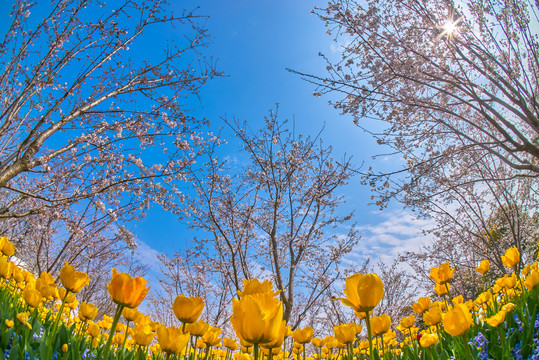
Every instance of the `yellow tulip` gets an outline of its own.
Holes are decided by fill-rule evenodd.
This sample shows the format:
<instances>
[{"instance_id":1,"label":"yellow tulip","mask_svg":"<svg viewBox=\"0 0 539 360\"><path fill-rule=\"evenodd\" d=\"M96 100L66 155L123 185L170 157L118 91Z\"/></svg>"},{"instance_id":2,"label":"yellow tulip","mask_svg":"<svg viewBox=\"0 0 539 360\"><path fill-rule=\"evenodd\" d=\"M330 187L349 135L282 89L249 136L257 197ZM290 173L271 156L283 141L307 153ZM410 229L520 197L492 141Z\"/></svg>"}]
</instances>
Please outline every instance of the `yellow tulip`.
<instances>
[{"instance_id":1,"label":"yellow tulip","mask_svg":"<svg viewBox=\"0 0 539 360\"><path fill-rule=\"evenodd\" d=\"M460 303L464 303L464 299L463 295L459 295L454 297L453 296L452 301L453 305L456 305Z\"/></svg>"},{"instance_id":2,"label":"yellow tulip","mask_svg":"<svg viewBox=\"0 0 539 360\"><path fill-rule=\"evenodd\" d=\"M118 273L116 269L112 269L113 274L110 282L107 286L107 289L113 301L118 304L130 308L136 308L140 304L147 294L150 288L151 287L146 287L147 281L141 277L132 277L126 273Z\"/></svg>"},{"instance_id":3,"label":"yellow tulip","mask_svg":"<svg viewBox=\"0 0 539 360\"><path fill-rule=\"evenodd\" d=\"M224 337L223 340L223 345L228 349L232 351L233 351L237 350L239 346L238 345L236 341L230 338L226 337Z\"/></svg>"},{"instance_id":4,"label":"yellow tulip","mask_svg":"<svg viewBox=\"0 0 539 360\"><path fill-rule=\"evenodd\" d=\"M291 337L293 333L292 329L290 328L292 327L287 325L285 329L285 338Z\"/></svg>"},{"instance_id":5,"label":"yellow tulip","mask_svg":"<svg viewBox=\"0 0 539 360\"><path fill-rule=\"evenodd\" d=\"M69 348L68 345L69 344L63 344L61 348L63 353L67 353Z\"/></svg>"},{"instance_id":6,"label":"yellow tulip","mask_svg":"<svg viewBox=\"0 0 539 360\"><path fill-rule=\"evenodd\" d=\"M421 314L430 308L431 304L431 299L428 297L422 297L417 300L417 302L412 305L412 309L415 313L420 314Z\"/></svg>"},{"instance_id":7,"label":"yellow tulip","mask_svg":"<svg viewBox=\"0 0 539 360\"><path fill-rule=\"evenodd\" d=\"M513 268L520 260L520 254L517 248L516 247L512 247L507 249L505 255L502 255L501 258L503 265L509 268Z\"/></svg>"},{"instance_id":8,"label":"yellow tulip","mask_svg":"<svg viewBox=\"0 0 539 360\"><path fill-rule=\"evenodd\" d=\"M282 303L273 297L271 293L259 293L257 294L244 296L238 300L233 299L233 314L230 320L238 337L245 342L252 344L263 344L273 342L278 338L282 324L283 308Z\"/></svg>"},{"instance_id":9,"label":"yellow tulip","mask_svg":"<svg viewBox=\"0 0 539 360\"><path fill-rule=\"evenodd\" d=\"M120 346L127 340L125 339L126 335L122 333L115 333L113 336L112 341L115 345L119 347Z\"/></svg>"},{"instance_id":10,"label":"yellow tulip","mask_svg":"<svg viewBox=\"0 0 539 360\"><path fill-rule=\"evenodd\" d=\"M111 329L112 323L113 321L112 317L105 315L103 315L103 319L98 322L97 324L103 329Z\"/></svg>"},{"instance_id":11,"label":"yellow tulip","mask_svg":"<svg viewBox=\"0 0 539 360\"><path fill-rule=\"evenodd\" d=\"M303 344L310 342L313 336L313 328L309 326L306 327L302 329L299 328L295 330L294 331L292 335L293 339L297 342Z\"/></svg>"},{"instance_id":12,"label":"yellow tulip","mask_svg":"<svg viewBox=\"0 0 539 360\"><path fill-rule=\"evenodd\" d=\"M157 339L160 346L163 351L168 354L179 354L187 344L189 340L190 335L188 333L184 334L182 333L181 329L174 327L170 327L162 326L157 329Z\"/></svg>"},{"instance_id":13,"label":"yellow tulip","mask_svg":"<svg viewBox=\"0 0 539 360\"><path fill-rule=\"evenodd\" d=\"M63 286L68 290L73 293L78 293L85 286L89 284L90 279L87 274L87 273L75 271L74 267L66 261L60 272L59 277Z\"/></svg>"},{"instance_id":14,"label":"yellow tulip","mask_svg":"<svg viewBox=\"0 0 539 360\"><path fill-rule=\"evenodd\" d=\"M252 359L249 354L251 354L253 351L253 344L245 343L243 343L240 348L240 353L243 355L248 355L248 358L252 360ZM240 338L240 344L241 342L242 344L242 340ZM234 355L236 355L235 353Z\"/></svg>"},{"instance_id":15,"label":"yellow tulip","mask_svg":"<svg viewBox=\"0 0 539 360\"><path fill-rule=\"evenodd\" d=\"M359 318L358 319L362 320L366 318L367 312L362 312L356 311L354 310L355 315ZM370 317L372 315L372 311L370 311L368 313Z\"/></svg>"},{"instance_id":16,"label":"yellow tulip","mask_svg":"<svg viewBox=\"0 0 539 360\"><path fill-rule=\"evenodd\" d=\"M20 267L13 263L12 266L12 277L18 284L22 284L25 278L22 270Z\"/></svg>"},{"instance_id":17,"label":"yellow tulip","mask_svg":"<svg viewBox=\"0 0 539 360\"><path fill-rule=\"evenodd\" d=\"M431 268L430 274L430 278L436 282L438 284L444 284L448 283L451 279L455 271L455 269L450 267L448 262L442 264L438 267Z\"/></svg>"},{"instance_id":18,"label":"yellow tulip","mask_svg":"<svg viewBox=\"0 0 539 360\"><path fill-rule=\"evenodd\" d=\"M502 310L503 311L500 311L494 315L490 317L485 319L485 322L489 325L493 327L496 327L505 321L506 312Z\"/></svg>"},{"instance_id":19,"label":"yellow tulip","mask_svg":"<svg viewBox=\"0 0 539 360\"><path fill-rule=\"evenodd\" d=\"M346 344L352 343L356 338L357 333L361 331L361 329L357 327L355 323L349 323L347 324L343 324L334 326L333 329L335 334L335 338L340 342Z\"/></svg>"},{"instance_id":20,"label":"yellow tulip","mask_svg":"<svg viewBox=\"0 0 539 360\"><path fill-rule=\"evenodd\" d=\"M234 353L233 356L233 360L253 360L253 358L250 354L251 351L250 350L248 351L243 351L239 353ZM244 350L248 350L247 348Z\"/></svg>"},{"instance_id":21,"label":"yellow tulip","mask_svg":"<svg viewBox=\"0 0 539 360\"><path fill-rule=\"evenodd\" d=\"M472 316L469 311L466 305L462 304L458 304L448 311L443 317L443 324L444 330L448 333L453 336L459 336L465 334L468 329L469 329L473 322Z\"/></svg>"},{"instance_id":22,"label":"yellow tulip","mask_svg":"<svg viewBox=\"0 0 539 360\"><path fill-rule=\"evenodd\" d=\"M91 337L96 338L100 333L100 328L97 324L92 321L93 322L89 322L87 330L87 332Z\"/></svg>"},{"instance_id":23,"label":"yellow tulip","mask_svg":"<svg viewBox=\"0 0 539 360\"><path fill-rule=\"evenodd\" d=\"M22 296L23 298L28 305L33 308L37 307L41 302L42 301L42 297L41 293L37 290L29 288L27 288L23 291Z\"/></svg>"},{"instance_id":24,"label":"yellow tulip","mask_svg":"<svg viewBox=\"0 0 539 360\"><path fill-rule=\"evenodd\" d=\"M475 301L476 304L481 305L485 303L486 303L492 299L492 293L491 295L490 291L486 291L480 294L479 294Z\"/></svg>"},{"instance_id":25,"label":"yellow tulip","mask_svg":"<svg viewBox=\"0 0 539 360\"><path fill-rule=\"evenodd\" d=\"M136 344L140 346L148 346L155 336L155 333L152 331L150 326L146 325L142 325L140 326L138 325L134 328L132 337Z\"/></svg>"},{"instance_id":26,"label":"yellow tulip","mask_svg":"<svg viewBox=\"0 0 539 360\"><path fill-rule=\"evenodd\" d=\"M372 335L374 336L378 336L384 334L389 331L391 324L391 319L389 315L383 314L382 315L375 317L370 318L371 323L371 327Z\"/></svg>"},{"instance_id":27,"label":"yellow tulip","mask_svg":"<svg viewBox=\"0 0 539 360\"><path fill-rule=\"evenodd\" d=\"M98 308L92 304L84 302L80 304L79 313L79 317L84 321L88 320L92 320L96 318L98 314Z\"/></svg>"},{"instance_id":28,"label":"yellow tulip","mask_svg":"<svg viewBox=\"0 0 539 360\"><path fill-rule=\"evenodd\" d=\"M0 237L0 252L4 255L8 257L14 255L15 249L16 249L14 245L10 242L8 238L4 236Z\"/></svg>"},{"instance_id":29,"label":"yellow tulip","mask_svg":"<svg viewBox=\"0 0 539 360\"><path fill-rule=\"evenodd\" d=\"M0 276L5 279L9 279L10 278L12 274L13 264L12 262L7 260L8 259L4 256L0 256Z\"/></svg>"},{"instance_id":30,"label":"yellow tulip","mask_svg":"<svg viewBox=\"0 0 539 360\"><path fill-rule=\"evenodd\" d=\"M436 344L438 341L438 335L436 334L432 334L426 333L422 335L419 341L422 348L423 347L424 348L429 347Z\"/></svg>"},{"instance_id":31,"label":"yellow tulip","mask_svg":"<svg viewBox=\"0 0 539 360\"><path fill-rule=\"evenodd\" d=\"M24 269L23 268L24 282L26 282L28 284L34 282L35 282L35 278L33 274L28 271Z\"/></svg>"},{"instance_id":32,"label":"yellow tulip","mask_svg":"<svg viewBox=\"0 0 539 360\"><path fill-rule=\"evenodd\" d=\"M366 340L361 340L359 344L359 348L362 350L368 350L369 348L369 342Z\"/></svg>"},{"instance_id":33,"label":"yellow tulip","mask_svg":"<svg viewBox=\"0 0 539 360\"><path fill-rule=\"evenodd\" d=\"M202 298L198 297L186 297L182 295L177 296L173 304L173 311L177 319L184 323L192 323L197 321L201 314L203 310L204 306L204 302Z\"/></svg>"},{"instance_id":34,"label":"yellow tulip","mask_svg":"<svg viewBox=\"0 0 539 360\"><path fill-rule=\"evenodd\" d=\"M58 288L58 293L61 300L65 299L65 303L68 304L72 303L76 301L77 301L76 298L75 294L70 292L66 289L64 288L60 288L59 290Z\"/></svg>"},{"instance_id":35,"label":"yellow tulip","mask_svg":"<svg viewBox=\"0 0 539 360\"><path fill-rule=\"evenodd\" d=\"M210 326L209 328L201 338L201 339L207 347L208 346L216 346L220 343L220 339L221 329L217 327Z\"/></svg>"},{"instance_id":36,"label":"yellow tulip","mask_svg":"<svg viewBox=\"0 0 539 360\"><path fill-rule=\"evenodd\" d=\"M196 345L195 343L196 348L201 349L206 349L207 347L207 345L203 342L201 338L198 338L196 341Z\"/></svg>"},{"instance_id":37,"label":"yellow tulip","mask_svg":"<svg viewBox=\"0 0 539 360\"><path fill-rule=\"evenodd\" d=\"M26 326L30 329L32 329L32 327L30 323L28 322L29 320L30 312L28 311L24 312L22 312L17 314L16 317L17 320L21 323Z\"/></svg>"},{"instance_id":38,"label":"yellow tulip","mask_svg":"<svg viewBox=\"0 0 539 360\"><path fill-rule=\"evenodd\" d=\"M515 273L514 273L510 276L504 276L503 281L503 286L507 289L511 289L515 287L517 283L517 278Z\"/></svg>"},{"instance_id":39,"label":"yellow tulip","mask_svg":"<svg viewBox=\"0 0 539 360\"><path fill-rule=\"evenodd\" d=\"M192 336L199 337L204 335L205 333L209 328L209 324L203 321L198 321L196 322L190 323L186 323L185 330L185 331L190 333Z\"/></svg>"},{"instance_id":40,"label":"yellow tulip","mask_svg":"<svg viewBox=\"0 0 539 360\"><path fill-rule=\"evenodd\" d=\"M442 296L446 294L448 294L448 289L450 286L451 285L447 283L445 284L439 284L437 283L434 288L434 289L438 296Z\"/></svg>"},{"instance_id":41,"label":"yellow tulip","mask_svg":"<svg viewBox=\"0 0 539 360\"><path fill-rule=\"evenodd\" d=\"M7 328L13 328L14 324L14 321L9 319L6 319L4 323L5 324Z\"/></svg>"},{"instance_id":42,"label":"yellow tulip","mask_svg":"<svg viewBox=\"0 0 539 360\"><path fill-rule=\"evenodd\" d=\"M505 303L507 304L503 305L501 310L507 312L505 313L512 311L516 305L513 303Z\"/></svg>"},{"instance_id":43,"label":"yellow tulip","mask_svg":"<svg viewBox=\"0 0 539 360\"><path fill-rule=\"evenodd\" d=\"M484 274L489 271L490 267L490 263L489 260L485 259L480 262L479 266L475 268L475 271L481 274Z\"/></svg>"},{"instance_id":44,"label":"yellow tulip","mask_svg":"<svg viewBox=\"0 0 539 360\"><path fill-rule=\"evenodd\" d=\"M39 277L39 279L40 279L50 286L54 286L56 287L55 279L52 275L52 274L48 272L42 271Z\"/></svg>"},{"instance_id":45,"label":"yellow tulip","mask_svg":"<svg viewBox=\"0 0 539 360\"><path fill-rule=\"evenodd\" d=\"M334 336L326 336L323 338L323 342L327 345L326 346L334 341Z\"/></svg>"},{"instance_id":46,"label":"yellow tulip","mask_svg":"<svg viewBox=\"0 0 539 360\"><path fill-rule=\"evenodd\" d=\"M266 347L266 345L265 345L261 347L262 352L266 358L269 358L270 350L272 355L274 357L280 353L281 351L282 350L278 347ZM315 360L313 358L309 359L309 357L308 356L306 360Z\"/></svg>"},{"instance_id":47,"label":"yellow tulip","mask_svg":"<svg viewBox=\"0 0 539 360\"><path fill-rule=\"evenodd\" d=\"M400 325L403 329L407 329L412 327L415 323L415 317L414 315L410 315L410 316L404 318L400 320Z\"/></svg>"},{"instance_id":48,"label":"yellow tulip","mask_svg":"<svg viewBox=\"0 0 539 360\"><path fill-rule=\"evenodd\" d=\"M50 285L41 278L37 278L35 282L35 286L36 290L38 290L44 298L51 300L53 297L55 293L56 288L55 287Z\"/></svg>"},{"instance_id":49,"label":"yellow tulip","mask_svg":"<svg viewBox=\"0 0 539 360\"><path fill-rule=\"evenodd\" d=\"M282 345L284 342L287 331L286 321L283 320L281 323L280 329L279 329L277 338L270 342L260 345L264 348L269 349L280 349Z\"/></svg>"},{"instance_id":50,"label":"yellow tulip","mask_svg":"<svg viewBox=\"0 0 539 360\"><path fill-rule=\"evenodd\" d=\"M135 322L141 314L136 308L124 308L122 312L123 317L128 321L131 322Z\"/></svg>"},{"instance_id":51,"label":"yellow tulip","mask_svg":"<svg viewBox=\"0 0 539 360\"><path fill-rule=\"evenodd\" d=\"M539 272L535 271L532 271L526 278L524 282L524 284L529 291L530 291L536 287L539 282Z\"/></svg>"},{"instance_id":52,"label":"yellow tulip","mask_svg":"<svg viewBox=\"0 0 539 360\"><path fill-rule=\"evenodd\" d=\"M257 278L249 280L247 279L243 279L243 291L237 291L238 297L240 298L247 295L252 295L260 293L270 293L272 297L278 295L281 291L273 292L273 286L271 280L265 280L261 283Z\"/></svg>"},{"instance_id":53,"label":"yellow tulip","mask_svg":"<svg viewBox=\"0 0 539 360\"><path fill-rule=\"evenodd\" d=\"M71 309L75 309L77 308L79 303L78 300L75 299L74 301L70 302L66 302L66 304L67 308Z\"/></svg>"},{"instance_id":54,"label":"yellow tulip","mask_svg":"<svg viewBox=\"0 0 539 360\"><path fill-rule=\"evenodd\" d=\"M524 276L528 276L528 275L532 269L532 264L529 264L525 266L521 269L521 274Z\"/></svg>"},{"instance_id":55,"label":"yellow tulip","mask_svg":"<svg viewBox=\"0 0 539 360\"><path fill-rule=\"evenodd\" d=\"M358 273L350 276L346 280L346 286L344 292L347 298L340 298L341 302L346 306L352 307L357 312L364 312L371 311L382 299L384 295L384 289L382 281L377 274L367 274L363 275Z\"/></svg>"},{"instance_id":56,"label":"yellow tulip","mask_svg":"<svg viewBox=\"0 0 539 360\"><path fill-rule=\"evenodd\" d=\"M423 313L423 320L426 325L431 326L436 325L442 321L442 312L440 308L441 307L436 306Z\"/></svg>"},{"instance_id":57,"label":"yellow tulip","mask_svg":"<svg viewBox=\"0 0 539 360\"><path fill-rule=\"evenodd\" d=\"M311 344L316 347L320 348L324 346L324 340L318 337L314 337L311 341Z\"/></svg>"}]
</instances>

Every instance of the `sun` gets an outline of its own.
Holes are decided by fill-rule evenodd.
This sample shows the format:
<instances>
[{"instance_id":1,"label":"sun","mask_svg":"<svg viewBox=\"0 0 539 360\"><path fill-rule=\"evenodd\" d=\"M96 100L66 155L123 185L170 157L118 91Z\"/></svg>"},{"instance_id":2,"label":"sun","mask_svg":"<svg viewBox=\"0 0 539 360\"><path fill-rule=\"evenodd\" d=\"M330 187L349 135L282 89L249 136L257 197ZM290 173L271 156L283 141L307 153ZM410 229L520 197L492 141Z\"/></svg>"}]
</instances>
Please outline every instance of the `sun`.
<instances>
[{"instance_id":1,"label":"sun","mask_svg":"<svg viewBox=\"0 0 539 360\"><path fill-rule=\"evenodd\" d=\"M443 25L444 32L450 36L457 28L457 22L449 21Z\"/></svg>"},{"instance_id":2,"label":"sun","mask_svg":"<svg viewBox=\"0 0 539 360\"><path fill-rule=\"evenodd\" d=\"M447 19L445 23L439 27L442 31L437 37L437 39L439 39L447 35L448 39L451 39L457 34L459 30L459 26L457 25L461 22L462 18L462 17L459 18L455 20L453 18Z\"/></svg>"}]
</instances>

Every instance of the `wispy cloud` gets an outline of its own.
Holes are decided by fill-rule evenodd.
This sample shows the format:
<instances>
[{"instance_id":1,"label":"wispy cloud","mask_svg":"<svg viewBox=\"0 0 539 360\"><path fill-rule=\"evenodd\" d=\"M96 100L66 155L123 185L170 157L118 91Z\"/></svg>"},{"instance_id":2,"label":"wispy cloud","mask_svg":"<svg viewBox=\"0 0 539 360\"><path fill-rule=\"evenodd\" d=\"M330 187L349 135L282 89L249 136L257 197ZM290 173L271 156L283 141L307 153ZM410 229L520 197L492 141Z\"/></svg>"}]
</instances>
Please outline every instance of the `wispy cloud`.
<instances>
[{"instance_id":1,"label":"wispy cloud","mask_svg":"<svg viewBox=\"0 0 539 360\"><path fill-rule=\"evenodd\" d=\"M159 266L160 262L158 256L160 253L156 250L152 248L144 242L139 240L137 243L137 247L135 252L139 257L141 263L149 267L151 271L159 272L160 270Z\"/></svg>"},{"instance_id":2,"label":"wispy cloud","mask_svg":"<svg viewBox=\"0 0 539 360\"><path fill-rule=\"evenodd\" d=\"M401 253L408 251L413 251L418 249L429 241L429 237L424 235L421 231L431 229L434 225L433 220L421 219L409 212L402 210L394 211L383 211L378 214L382 220L379 223L360 226L357 228L362 237L357 247L349 255L346 260L351 263L356 263L364 261L368 258L375 261L380 260L385 264L389 264Z\"/></svg>"}]
</instances>

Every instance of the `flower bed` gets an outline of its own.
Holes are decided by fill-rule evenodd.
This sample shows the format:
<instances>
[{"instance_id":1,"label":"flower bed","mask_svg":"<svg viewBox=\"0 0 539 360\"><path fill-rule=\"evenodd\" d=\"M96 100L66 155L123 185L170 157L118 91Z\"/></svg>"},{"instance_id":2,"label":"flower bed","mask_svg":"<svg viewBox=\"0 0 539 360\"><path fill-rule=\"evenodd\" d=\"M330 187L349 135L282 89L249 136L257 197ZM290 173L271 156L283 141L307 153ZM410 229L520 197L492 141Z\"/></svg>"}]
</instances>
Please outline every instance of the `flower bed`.
<instances>
[{"instance_id":1,"label":"flower bed","mask_svg":"<svg viewBox=\"0 0 539 360\"><path fill-rule=\"evenodd\" d=\"M454 270L446 263L432 269L430 277L436 284L435 289L441 300L433 301L428 297L419 298L412 306L413 314L395 322L386 315L373 316L372 312L384 296L384 286L377 274L354 274L347 279L341 303L354 309L359 321L335 326L332 334L325 337L313 337L313 329L308 327L291 330L283 319L283 306L270 281L244 280L243 289L233 301L231 323L238 340L221 336L221 329L198 320L204 308L202 298L178 296L171 306L182 326L168 327L153 321L136 309L149 291L144 279L114 270L107 289L117 308L113 318L106 316L95 322L99 309L88 303L77 304L76 294L91 280L66 262L59 275L59 284L50 273L43 272L37 277L8 260L16 250L6 237L0 239L0 310L0 347L6 359L134 359L230 360L269 359L374 359L539 359L539 286L539 271L537 262L522 267L517 249L509 248L501 260L511 274L498 279L475 299L466 300L460 295L451 294L450 285ZM484 261L475 269L483 275L489 271L489 261ZM286 346L288 337L293 338L292 346Z\"/></svg>"}]
</instances>

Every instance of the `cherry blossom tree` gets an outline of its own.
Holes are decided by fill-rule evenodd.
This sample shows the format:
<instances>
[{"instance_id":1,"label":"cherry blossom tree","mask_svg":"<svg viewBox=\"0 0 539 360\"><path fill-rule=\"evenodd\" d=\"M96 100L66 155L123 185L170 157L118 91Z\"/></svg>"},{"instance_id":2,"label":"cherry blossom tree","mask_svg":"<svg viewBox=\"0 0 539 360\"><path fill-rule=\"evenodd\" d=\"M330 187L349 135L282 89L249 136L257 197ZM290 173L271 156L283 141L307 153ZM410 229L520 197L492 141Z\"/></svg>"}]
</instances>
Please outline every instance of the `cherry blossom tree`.
<instances>
[{"instance_id":1,"label":"cherry blossom tree","mask_svg":"<svg viewBox=\"0 0 539 360\"><path fill-rule=\"evenodd\" d=\"M491 265L489 276L494 278L511 272L501 263L501 257L509 247L517 247L522 257L522 265L535 261L538 249L539 231L537 224L539 217L537 184L533 178L524 178L519 181L512 180L496 181L473 181L473 179L499 178L504 176L495 172L506 169L499 161L496 167L494 162L484 163L479 161L469 168L467 175L470 180L466 186L462 185L440 191L441 195L421 200L421 208L424 213L430 210L429 216L435 220L436 226L428 231L433 235L431 242L424 247L415 251L402 254L401 259L412 265L417 280L423 284L429 284L429 268L447 261L458 268L452 286L460 293L473 297L484 288L479 285L470 288L469 283L481 284L482 277L474 270L481 260L488 259ZM417 196L423 196L419 189Z\"/></svg>"},{"instance_id":2,"label":"cherry blossom tree","mask_svg":"<svg viewBox=\"0 0 539 360\"><path fill-rule=\"evenodd\" d=\"M161 263L163 276L159 279L162 291L154 291L150 296L151 309L157 320L165 324L176 325L180 324L171 311L163 311L164 308L168 309L178 295L202 297L206 305L201 318L207 322L221 328L223 332L233 336L234 332L229 321L231 314L231 304L234 293L232 289L233 285L229 280L216 271L213 258L208 255L206 247L194 246L181 251L177 251L170 257L164 254L159 255Z\"/></svg>"},{"instance_id":3,"label":"cherry blossom tree","mask_svg":"<svg viewBox=\"0 0 539 360\"><path fill-rule=\"evenodd\" d=\"M334 0L326 8L313 10L327 26L327 33L334 37L338 50L337 58L332 54L322 55L327 62L327 75L298 74L316 85L315 95L330 94L337 98L330 103L344 114L351 114L356 124L372 134L389 151L383 156L392 156L397 168L383 168L379 163L363 174L365 183L370 185L377 195L373 197L377 205L384 207L393 199L399 200L420 214L436 221L434 242L421 251L404 255L406 259L413 260L421 282L428 278L429 267L445 261L461 266L457 277L472 276L479 260L489 258L499 273L505 271L498 257L510 246L517 246L526 257L535 253L531 244L535 241L539 166L539 36L539 4L527 0L463 1L441 0L431 1L401 0Z\"/></svg>"},{"instance_id":4,"label":"cherry blossom tree","mask_svg":"<svg viewBox=\"0 0 539 360\"><path fill-rule=\"evenodd\" d=\"M404 166L400 169L382 170L376 167L365 176L380 196L376 204L383 206L391 199L430 180L425 177L434 170L448 180L465 170L474 154L496 156L508 169L505 179L539 176L539 125L538 80L539 74L538 5L524 0L498 1L469 0L465 1L440 0L425 2L414 0L399 1L363 0L338 0L330 2L326 8L314 10L326 25L341 51L340 57L334 60L328 55L327 76L301 74L317 86L316 95L331 92L339 98L331 103L344 113L352 115L356 124L368 130L383 144L390 148ZM373 120L383 120L383 125L373 125Z\"/></svg>"},{"instance_id":5,"label":"cherry blossom tree","mask_svg":"<svg viewBox=\"0 0 539 360\"><path fill-rule=\"evenodd\" d=\"M212 61L203 56L202 50L208 42L208 34L202 25L205 18L192 11L170 6L166 1L149 1L115 0L107 3L97 0L61 0L37 2L13 0L11 14L4 16L6 33L0 41L0 85L0 229L18 245L17 255L35 272L49 271L56 275L65 260L88 272L98 286L102 286L114 266L128 266L133 260L129 249L136 246L135 236L129 231L129 223L142 218L149 207L155 205L176 213L185 196L182 191L187 167L203 152L205 123L191 116L192 99L198 100L198 90L207 80L219 75ZM100 297L97 292L88 292L88 296Z\"/></svg>"},{"instance_id":6,"label":"cherry blossom tree","mask_svg":"<svg viewBox=\"0 0 539 360\"><path fill-rule=\"evenodd\" d=\"M206 152L208 160L202 171L193 170L190 176L199 196L189 202L189 222L192 227L203 231L194 243L200 266L205 268L204 274L212 277L211 284L230 284L218 289L227 292L228 300L243 288L242 280L256 278L272 280L284 305L284 317L294 329L301 323L312 323L316 321L315 316L329 300L334 291L333 287L343 275L338 266L359 239L351 221L352 215L337 211L344 201L339 191L353 174L351 159L345 156L340 162L333 158L331 148L325 147L318 137L312 138L299 135L285 122L279 121L276 109L266 117L264 127L257 131L251 130L246 123L224 119L243 147L236 162L223 162L214 146ZM177 268L166 262L168 269ZM219 296L216 301L220 302L223 297Z\"/></svg>"},{"instance_id":7,"label":"cherry blossom tree","mask_svg":"<svg viewBox=\"0 0 539 360\"><path fill-rule=\"evenodd\" d=\"M22 1L14 1L9 28L0 45L2 107L0 115L0 186L3 201L0 207L0 218L23 217L67 205L86 206L87 202L116 218L115 210L129 203L133 210L147 208L152 201L172 210L181 192L168 184L173 180L180 184L186 167L196 157L200 123L188 115L185 98L197 94L197 89L208 79L217 74L212 63L207 61L198 50L206 44L207 33L199 24L199 16L189 11L173 12L165 1L114 1L109 6L99 1L61 0L45 5ZM159 39L154 36L167 28L186 33L183 38Z\"/></svg>"}]
</instances>

